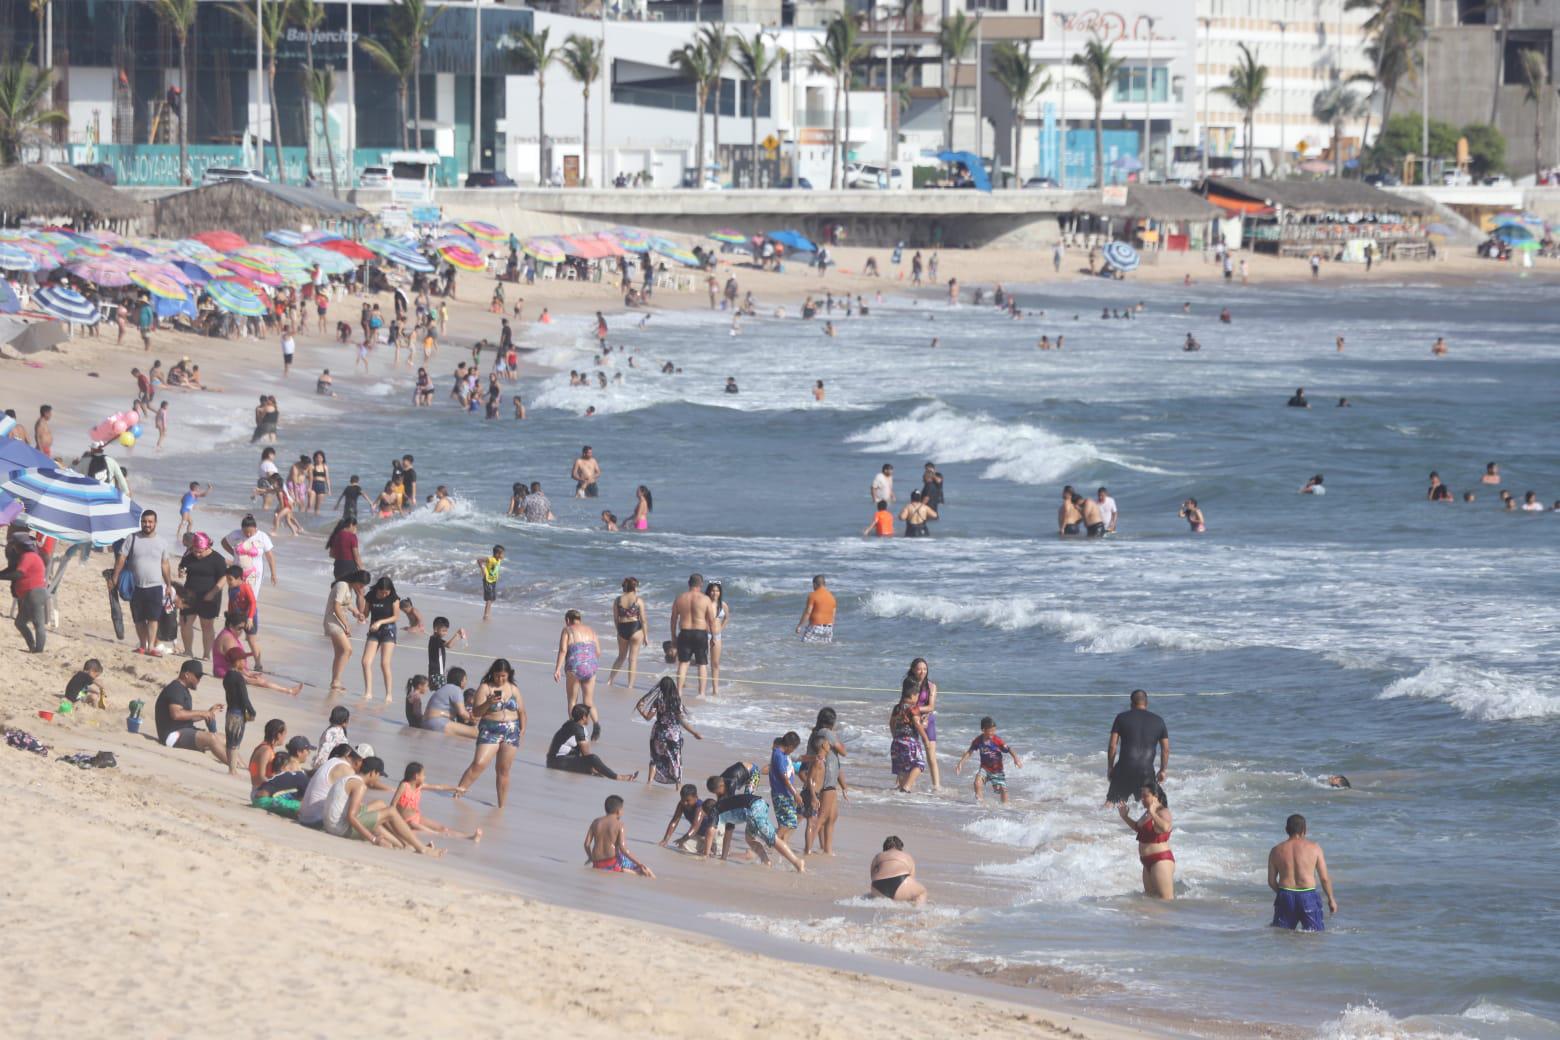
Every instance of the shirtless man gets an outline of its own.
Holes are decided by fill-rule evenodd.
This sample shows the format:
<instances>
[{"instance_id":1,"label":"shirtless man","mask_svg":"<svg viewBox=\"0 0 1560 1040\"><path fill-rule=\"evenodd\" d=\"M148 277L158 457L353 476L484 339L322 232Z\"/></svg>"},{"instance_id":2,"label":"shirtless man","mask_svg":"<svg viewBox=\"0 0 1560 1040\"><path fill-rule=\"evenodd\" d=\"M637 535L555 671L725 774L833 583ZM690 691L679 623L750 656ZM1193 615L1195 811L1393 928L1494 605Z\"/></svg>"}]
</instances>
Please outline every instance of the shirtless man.
<instances>
[{"instance_id":1,"label":"shirtless man","mask_svg":"<svg viewBox=\"0 0 1560 1040\"><path fill-rule=\"evenodd\" d=\"M1307 839L1307 822L1301 814L1292 814L1286 822L1287 839L1270 849L1267 865L1268 886L1275 892L1273 926L1293 930L1321 932L1325 930L1321 899L1317 892L1318 883L1326 897L1328 912L1335 915L1338 911L1321 846Z\"/></svg>"},{"instance_id":2,"label":"shirtless man","mask_svg":"<svg viewBox=\"0 0 1560 1040\"><path fill-rule=\"evenodd\" d=\"M675 599L671 614L671 633L678 661L677 682L679 689L685 689L684 685L689 663L696 663L698 670L698 696L704 696L708 672L709 654L709 634L713 627L715 616L714 602L703 592L704 580L701 574L696 573L689 576L687 590Z\"/></svg>"},{"instance_id":3,"label":"shirtless man","mask_svg":"<svg viewBox=\"0 0 1560 1040\"><path fill-rule=\"evenodd\" d=\"M1486 471L1481 477L1481 484L1498 485L1503 481L1500 473L1498 464L1492 461L1487 463Z\"/></svg>"},{"instance_id":4,"label":"shirtless man","mask_svg":"<svg viewBox=\"0 0 1560 1040\"><path fill-rule=\"evenodd\" d=\"M626 851L626 828L622 820L623 798L613 794L604 801L605 814L592 821L587 830L583 845L588 865L597 870L634 873L654 880L654 875L650 868L636 859Z\"/></svg>"},{"instance_id":5,"label":"shirtless man","mask_svg":"<svg viewBox=\"0 0 1560 1040\"><path fill-rule=\"evenodd\" d=\"M927 889L915 879L915 864L913 858L905 852L902 841L896 836L889 836L883 842L883 850L872 859L870 867L871 895L886 898L895 901L906 901L918 906L923 905L928 895Z\"/></svg>"},{"instance_id":6,"label":"shirtless man","mask_svg":"<svg viewBox=\"0 0 1560 1040\"><path fill-rule=\"evenodd\" d=\"M1102 537L1107 530L1100 507L1096 501L1085 496L1074 494L1074 502L1082 516L1082 520L1088 537Z\"/></svg>"},{"instance_id":7,"label":"shirtless man","mask_svg":"<svg viewBox=\"0 0 1560 1040\"><path fill-rule=\"evenodd\" d=\"M1058 530L1060 535L1076 535L1082 533L1080 526L1082 514L1074 501L1076 497L1071 486L1065 486L1062 492L1062 503L1058 511Z\"/></svg>"},{"instance_id":8,"label":"shirtless man","mask_svg":"<svg viewBox=\"0 0 1560 1040\"><path fill-rule=\"evenodd\" d=\"M582 446L581 455L574 462L570 475L576 482L575 498L595 498L598 494L597 482L601 474L601 468L590 445Z\"/></svg>"},{"instance_id":9,"label":"shirtless man","mask_svg":"<svg viewBox=\"0 0 1560 1040\"><path fill-rule=\"evenodd\" d=\"M45 404L40 407L39 416L35 424L34 433L34 440L37 450L52 458L52 430L50 424L50 420L52 416L52 406Z\"/></svg>"}]
</instances>

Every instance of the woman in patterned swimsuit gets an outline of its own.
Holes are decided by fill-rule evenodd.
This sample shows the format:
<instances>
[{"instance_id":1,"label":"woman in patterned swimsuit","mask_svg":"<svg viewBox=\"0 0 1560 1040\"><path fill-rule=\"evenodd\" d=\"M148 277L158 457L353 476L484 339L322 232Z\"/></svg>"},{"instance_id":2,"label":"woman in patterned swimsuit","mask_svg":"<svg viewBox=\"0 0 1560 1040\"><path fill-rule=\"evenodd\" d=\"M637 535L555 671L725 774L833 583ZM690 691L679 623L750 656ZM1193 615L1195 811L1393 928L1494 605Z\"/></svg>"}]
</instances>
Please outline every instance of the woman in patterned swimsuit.
<instances>
[{"instance_id":1,"label":"woman in patterned swimsuit","mask_svg":"<svg viewBox=\"0 0 1560 1040\"><path fill-rule=\"evenodd\" d=\"M493 662L478 688L473 714L478 721L478 733L473 758L453 792L455 797L463 796L491 763L496 762L497 806L502 809L506 800L511 768L526 727L526 714L520 692L512 680L513 671L507 659L498 659Z\"/></svg>"}]
</instances>

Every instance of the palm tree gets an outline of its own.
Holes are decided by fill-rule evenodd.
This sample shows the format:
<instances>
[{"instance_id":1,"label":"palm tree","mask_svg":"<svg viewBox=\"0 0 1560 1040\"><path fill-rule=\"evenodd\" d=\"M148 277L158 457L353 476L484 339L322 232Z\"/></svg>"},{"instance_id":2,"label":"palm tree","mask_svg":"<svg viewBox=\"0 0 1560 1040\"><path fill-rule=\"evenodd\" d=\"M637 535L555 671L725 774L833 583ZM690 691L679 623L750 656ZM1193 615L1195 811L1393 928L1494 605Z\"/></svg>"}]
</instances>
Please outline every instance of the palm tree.
<instances>
[{"instance_id":1,"label":"palm tree","mask_svg":"<svg viewBox=\"0 0 1560 1040\"><path fill-rule=\"evenodd\" d=\"M706 101L713 99L714 109L712 132L712 160L719 165L720 128L722 93L722 77L726 66L730 63L733 38L723 23L702 26L696 36L694 44L704 51L708 70L709 81L706 87Z\"/></svg>"},{"instance_id":2,"label":"palm tree","mask_svg":"<svg viewBox=\"0 0 1560 1040\"><path fill-rule=\"evenodd\" d=\"M1493 126L1498 125L1501 91L1504 78L1504 61L1510 26L1514 16L1517 0L1486 0L1484 7L1486 11L1491 10L1496 11L1498 26L1494 75L1494 85L1489 123Z\"/></svg>"},{"instance_id":3,"label":"palm tree","mask_svg":"<svg viewBox=\"0 0 1560 1040\"><path fill-rule=\"evenodd\" d=\"M268 94L272 120L273 150L278 182L286 184L286 175L282 152L279 109L276 100L275 84L278 65L278 49L291 19L292 0L256 0L262 6L257 19L257 13L244 3L225 4L223 9L244 23L250 33L258 32L266 55L266 71Z\"/></svg>"},{"instance_id":4,"label":"palm tree","mask_svg":"<svg viewBox=\"0 0 1560 1040\"><path fill-rule=\"evenodd\" d=\"M1083 76L1074 83L1085 90L1094 102L1095 164L1095 187L1104 187L1103 152L1103 105L1106 95L1113 87L1117 75L1124 62L1114 54L1111 46L1097 35L1086 43L1084 51L1071 56L1071 63L1083 70Z\"/></svg>"},{"instance_id":5,"label":"palm tree","mask_svg":"<svg viewBox=\"0 0 1560 1040\"><path fill-rule=\"evenodd\" d=\"M320 111L330 173L333 195L339 196L339 190L332 138L330 131L329 107L335 92L335 72L331 66L310 70L307 86L309 99Z\"/></svg>"},{"instance_id":6,"label":"palm tree","mask_svg":"<svg viewBox=\"0 0 1560 1040\"><path fill-rule=\"evenodd\" d=\"M315 67L313 49L314 34L325 21L326 11L322 0L293 0L293 15L295 23L305 34L306 57L304 82L307 110L312 102ZM315 142L312 110L306 118L306 173L311 176L316 167Z\"/></svg>"},{"instance_id":7,"label":"palm tree","mask_svg":"<svg viewBox=\"0 0 1560 1040\"><path fill-rule=\"evenodd\" d=\"M54 73L30 64L30 49L18 59L0 64L0 167L20 161L21 150L28 144L47 140L45 128L67 122L67 113L48 107L52 92Z\"/></svg>"},{"instance_id":8,"label":"palm tree","mask_svg":"<svg viewBox=\"0 0 1560 1040\"><path fill-rule=\"evenodd\" d=\"M408 98L409 84L416 72L416 61L410 37L400 31L393 23L381 40L359 39L358 46L381 70L396 78L401 147L404 151L408 148Z\"/></svg>"},{"instance_id":9,"label":"palm tree","mask_svg":"<svg viewBox=\"0 0 1560 1040\"><path fill-rule=\"evenodd\" d=\"M1524 102L1532 102L1535 107L1534 130L1534 156L1535 184L1537 184L1543 168L1543 139L1542 130L1545 118L1545 102L1550 94L1548 62L1545 53L1536 49L1524 49L1519 52L1525 87Z\"/></svg>"},{"instance_id":10,"label":"palm tree","mask_svg":"<svg viewBox=\"0 0 1560 1040\"><path fill-rule=\"evenodd\" d=\"M1317 121L1331 126L1333 134L1332 143L1335 176L1342 176L1342 132L1344 123L1363 114L1366 104L1363 98L1343 84L1335 83L1318 92L1313 99L1312 114Z\"/></svg>"},{"instance_id":11,"label":"palm tree","mask_svg":"<svg viewBox=\"0 0 1560 1040\"><path fill-rule=\"evenodd\" d=\"M703 184L705 160L704 145L704 115L707 103L707 94L709 79L708 56L704 49L694 42L670 52L668 61L682 78L690 80L694 86L696 105L696 145L694 161L698 186Z\"/></svg>"},{"instance_id":12,"label":"palm tree","mask_svg":"<svg viewBox=\"0 0 1560 1040\"><path fill-rule=\"evenodd\" d=\"M738 35L734 37L735 52L733 62L737 69L748 82L750 89L750 127L753 164L753 188L758 186L758 158L757 113L762 88L771 79L786 53L783 48L768 49L763 31L756 31L751 39Z\"/></svg>"},{"instance_id":13,"label":"palm tree","mask_svg":"<svg viewBox=\"0 0 1560 1040\"><path fill-rule=\"evenodd\" d=\"M591 84L601 75L603 55L600 46L594 38L572 33L567 39L560 55L560 61L573 79L581 85L584 102L582 109L582 184L589 186L589 117Z\"/></svg>"},{"instance_id":14,"label":"palm tree","mask_svg":"<svg viewBox=\"0 0 1560 1040\"><path fill-rule=\"evenodd\" d=\"M1027 40L1022 47L1011 41L1003 41L993 48L991 75L1009 94L1016 136L1013 145L1013 174L1016 182L1022 184L1021 159L1023 138L1024 112L1037 97L1052 86L1052 79L1030 58L1030 44Z\"/></svg>"},{"instance_id":15,"label":"palm tree","mask_svg":"<svg viewBox=\"0 0 1560 1040\"><path fill-rule=\"evenodd\" d=\"M842 148L840 129L840 105L843 94L845 102L847 134L849 125L849 103L848 94L854 62L860 58L864 50L859 40L855 21L838 15L826 28L824 36L808 61L813 71L833 78L835 86L833 104L831 163L831 189L839 189Z\"/></svg>"},{"instance_id":16,"label":"palm tree","mask_svg":"<svg viewBox=\"0 0 1560 1040\"><path fill-rule=\"evenodd\" d=\"M1257 62L1254 52L1244 43L1239 43L1241 54L1239 62L1231 70L1229 83L1215 88L1215 92L1225 96L1242 113L1244 129L1243 175L1249 178L1252 174L1253 129L1255 113L1262 103L1268 91L1267 82L1269 68Z\"/></svg>"},{"instance_id":17,"label":"palm tree","mask_svg":"<svg viewBox=\"0 0 1560 1040\"><path fill-rule=\"evenodd\" d=\"M961 9L953 17L942 19L938 35L938 44L944 63L944 83L955 85L948 90L948 110L946 119L945 148L949 150L953 148L954 119L955 115L954 93L963 63L963 56L973 46L976 39L980 17L979 12L972 20ZM952 61L953 73L951 79L946 72L946 65Z\"/></svg>"},{"instance_id":18,"label":"palm tree","mask_svg":"<svg viewBox=\"0 0 1560 1040\"><path fill-rule=\"evenodd\" d=\"M1398 86L1405 76L1412 77L1414 73L1414 55L1424 23L1423 0L1345 0L1345 10L1368 10L1372 12L1362 25L1371 40L1364 49L1373 71L1369 73L1358 73L1348 78L1350 83L1369 83L1371 88L1366 100L1373 102L1378 91L1382 94L1383 104L1381 125L1385 126L1390 116ZM1368 110L1361 140L1363 145L1368 140L1372 112Z\"/></svg>"},{"instance_id":19,"label":"palm tree","mask_svg":"<svg viewBox=\"0 0 1560 1040\"><path fill-rule=\"evenodd\" d=\"M187 122L192 116L193 93L189 88L189 69L187 51L188 38L195 25L198 9L197 0L149 0L155 15L175 37L179 51L180 87L182 91L182 112L179 119L179 172L181 180L189 175Z\"/></svg>"},{"instance_id":20,"label":"palm tree","mask_svg":"<svg viewBox=\"0 0 1560 1040\"><path fill-rule=\"evenodd\" d=\"M543 28L539 31L523 30L511 40L534 69L537 81L538 103L538 184L544 184L551 168L545 131L545 74L547 67L555 62L559 55L559 49L549 45L550 28Z\"/></svg>"},{"instance_id":21,"label":"palm tree","mask_svg":"<svg viewBox=\"0 0 1560 1040\"><path fill-rule=\"evenodd\" d=\"M416 140L416 148L422 149L420 60L423 43L447 8L442 5L433 5L427 0L392 0L392 6L399 12L403 27L410 39L413 70L413 129Z\"/></svg>"}]
</instances>

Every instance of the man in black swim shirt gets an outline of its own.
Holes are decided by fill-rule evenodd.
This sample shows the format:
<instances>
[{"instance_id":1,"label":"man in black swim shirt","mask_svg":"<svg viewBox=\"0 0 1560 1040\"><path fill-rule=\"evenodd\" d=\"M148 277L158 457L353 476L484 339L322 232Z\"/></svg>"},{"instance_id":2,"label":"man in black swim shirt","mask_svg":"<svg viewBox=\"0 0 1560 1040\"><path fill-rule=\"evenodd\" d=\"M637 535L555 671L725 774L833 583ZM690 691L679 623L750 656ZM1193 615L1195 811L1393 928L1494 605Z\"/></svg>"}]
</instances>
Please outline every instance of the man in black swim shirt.
<instances>
[{"instance_id":1,"label":"man in black swim shirt","mask_svg":"<svg viewBox=\"0 0 1560 1040\"><path fill-rule=\"evenodd\" d=\"M1147 709L1148 697L1146 691L1139 689L1132 692L1130 709L1118 714L1113 722L1107 746L1107 777L1109 782L1106 805L1124 804L1143 786L1155 781L1163 783L1167 774L1170 745L1167 727L1163 719ZM1156 750L1159 754L1159 766L1156 773L1154 766Z\"/></svg>"}]
</instances>

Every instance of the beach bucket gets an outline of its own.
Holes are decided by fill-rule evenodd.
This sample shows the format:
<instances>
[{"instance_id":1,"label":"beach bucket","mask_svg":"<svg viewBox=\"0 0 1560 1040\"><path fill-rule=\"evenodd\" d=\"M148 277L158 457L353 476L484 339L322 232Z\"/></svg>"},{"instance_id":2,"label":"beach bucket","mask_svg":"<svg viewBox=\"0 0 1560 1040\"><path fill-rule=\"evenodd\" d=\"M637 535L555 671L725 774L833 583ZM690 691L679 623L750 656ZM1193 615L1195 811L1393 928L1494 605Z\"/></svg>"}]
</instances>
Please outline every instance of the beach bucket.
<instances>
[{"instance_id":1,"label":"beach bucket","mask_svg":"<svg viewBox=\"0 0 1560 1040\"><path fill-rule=\"evenodd\" d=\"M132 734L139 733L142 720L140 717L127 717L126 722L128 732Z\"/></svg>"},{"instance_id":2,"label":"beach bucket","mask_svg":"<svg viewBox=\"0 0 1560 1040\"><path fill-rule=\"evenodd\" d=\"M54 717L54 713L52 711L44 710L39 710L37 714L39 718L45 721L52 721Z\"/></svg>"}]
</instances>

